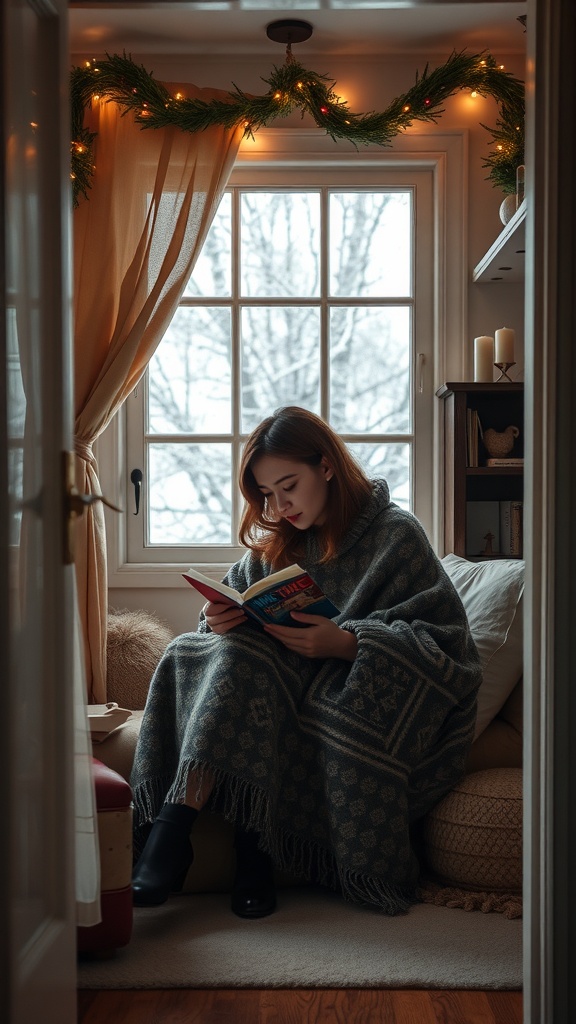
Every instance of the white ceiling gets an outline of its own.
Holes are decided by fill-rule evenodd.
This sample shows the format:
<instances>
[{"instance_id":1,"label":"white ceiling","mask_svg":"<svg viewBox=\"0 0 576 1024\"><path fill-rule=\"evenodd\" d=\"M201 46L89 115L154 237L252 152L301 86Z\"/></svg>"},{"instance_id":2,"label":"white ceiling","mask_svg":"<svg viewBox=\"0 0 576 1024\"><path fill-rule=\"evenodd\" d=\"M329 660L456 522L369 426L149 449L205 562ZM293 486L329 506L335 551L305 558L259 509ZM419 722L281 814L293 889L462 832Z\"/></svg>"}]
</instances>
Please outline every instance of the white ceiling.
<instances>
[{"instance_id":1,"label":"white ceiling","mask_svg":"<svg viewBox=\"0 0 576 1024\"><path fill-rule=\"evenodd\" d=\"M74 54L98 55L124 51L136 54L200 54L267 55L273 58L284 54L284 46L267 39L266 26L272 21L290 17L310 22L314 30L311 39L293 46L294 56L303 61L311 54L378 54L400 52L444 53L457 49L478 50L487 48L494 53L522 53L525 49L525 30L516 18L526 13L527 2L435 2L428 0L388 3L384 0L182 0L109 2L105 0L71 0L69 15L70 52Z\"/></svg>"}]
</instances>

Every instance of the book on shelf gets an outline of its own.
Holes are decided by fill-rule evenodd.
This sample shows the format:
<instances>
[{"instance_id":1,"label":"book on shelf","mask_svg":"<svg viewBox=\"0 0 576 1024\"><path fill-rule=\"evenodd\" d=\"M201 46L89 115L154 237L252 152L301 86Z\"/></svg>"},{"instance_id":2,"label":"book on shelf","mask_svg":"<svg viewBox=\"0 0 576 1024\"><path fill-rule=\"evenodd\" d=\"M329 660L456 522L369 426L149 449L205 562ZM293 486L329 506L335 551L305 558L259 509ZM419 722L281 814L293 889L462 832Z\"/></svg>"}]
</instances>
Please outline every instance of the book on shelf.
<instances>
[{"instance_id":1,"label":"book on shelf","mask_svg":"<svg viewBox=\"0 0 576 1024\"><path fill-rule=\"evenodd\" d=\"M477 410L469 407L466 410L467 423L466 427L467 445L467 466L471 468L479 467L479 439L483 439L483 432L482 425Z\"/></svg>"},{"instance_id":2,"label":"book on shelf","mask_svg":"<svg viewBox=\"0 0 576 1024\"><path fill-rule=\"evenodd\" d=\"M182 574L185 580L209 601L239 606L253 619L261 624L272 624L293 626L302 628L302 624L291 618L291 611L299 611L331 618L339 614L339 610L326 596L309 574L296 563L270 575L252 585L242 594L226 584L211 579L193 568Z\"/></svg>"},{"instance_id":3,"label":"book on shelf","mask_svg":"<svg viewBox=\"0 0 576 1024\"><path fill-rule=\"evenodd\" d=\"M506 557L519 558L523 557L523 502L518 500L500 501L500 542L502 554Z\"/></svg>"},{"instance_id":4,"label":"book on shelf","mask_svg":"<svg viewBox=\"0 0 576 1024\"><path fill-rule=\"evenodd\" d=\"M524 466L524 459L521 457L500 458L490 457L486 459L486 467L507 467Z\"/></svg>"}]
</instances>

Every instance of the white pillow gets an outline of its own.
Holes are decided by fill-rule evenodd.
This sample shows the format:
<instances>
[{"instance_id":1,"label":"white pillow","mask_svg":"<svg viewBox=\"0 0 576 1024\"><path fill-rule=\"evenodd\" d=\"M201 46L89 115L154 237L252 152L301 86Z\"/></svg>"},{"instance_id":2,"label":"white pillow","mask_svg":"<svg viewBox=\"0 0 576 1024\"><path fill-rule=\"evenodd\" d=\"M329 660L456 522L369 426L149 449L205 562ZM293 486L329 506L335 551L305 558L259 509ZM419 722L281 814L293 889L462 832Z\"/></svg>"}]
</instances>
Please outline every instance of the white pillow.
<instances>
[{"instance_id":1,"label":"white pillow","mask_svg":"<svg viewBox=\"0 0 576 1024\"><path fill-rule=\"evenodd\" d=\"M501 708L522 675L523 667L523 627L522 600L524 588L524 561L520 559L501 559L479 562L472 562L450 553L442 559L442 564L462 601L481 660L483 679L478 694L478 708L474 740L483 731Z\"/></svg>"}]
</instances>

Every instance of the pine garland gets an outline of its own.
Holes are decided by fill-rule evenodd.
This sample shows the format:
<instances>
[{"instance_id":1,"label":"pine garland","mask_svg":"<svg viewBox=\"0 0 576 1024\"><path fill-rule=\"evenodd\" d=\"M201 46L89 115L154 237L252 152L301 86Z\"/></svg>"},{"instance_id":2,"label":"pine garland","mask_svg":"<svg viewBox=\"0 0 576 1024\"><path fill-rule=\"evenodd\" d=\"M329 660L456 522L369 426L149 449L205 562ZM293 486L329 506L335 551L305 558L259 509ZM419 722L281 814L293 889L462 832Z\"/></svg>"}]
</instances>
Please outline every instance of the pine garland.
<instances>
[{"instance_id":1,"label":"pine garland","mask_svg":"<svg viewBox=\"0 0 576 1024\"><path fill-rule=\"evenodd\" d=\"M522 82L503 70L489 53L471 55L463 52L454 52L444 64L431 71L427 66L407 93L394 99L383 112L353 113L334 91L334 83L327 76L310 71L290 56L282 67L274 67L270 78L262 79L270 87L263 96L250 96L235 86L226 100L188 99L178 93L174 96L141 65L136 65L128 55L108 55L104 60L73 68L71 74L72 121L71 172L74 206L78 205L80 195L87 198L93 172L93 149L95 135L84 126L84 113L96 95L103 100L116 102L144 129L175 126L184 131L194 133L215 125L231 128L241 125L245 137L252 137L260 129L298 109L307 114L334 140L345 139L355 144L389 146L393 138L417 121L436 122L444 111L444 102L457 91L467 89L497 99L500 115L495 130L482 125L492 136L494 147L482 166L491 168L487 179L507 194L516 190L516 167L524 161L524 87Z\"/></svg>"}]
</instances>

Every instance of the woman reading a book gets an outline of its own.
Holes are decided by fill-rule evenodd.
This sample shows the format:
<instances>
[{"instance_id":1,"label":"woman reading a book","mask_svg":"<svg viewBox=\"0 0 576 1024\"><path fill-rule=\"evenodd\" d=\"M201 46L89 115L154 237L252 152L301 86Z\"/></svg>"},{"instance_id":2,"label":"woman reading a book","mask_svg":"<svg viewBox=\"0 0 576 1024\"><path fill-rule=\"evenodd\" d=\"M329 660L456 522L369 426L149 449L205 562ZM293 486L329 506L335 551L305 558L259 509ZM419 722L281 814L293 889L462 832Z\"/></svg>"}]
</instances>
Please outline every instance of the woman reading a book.
<instances>
[{"instance_id":1,"label":"woman reading a book","mask_svg":"<svg viewBox=\"0 0 576 1024\"><path fill-rule=\"evenodd\" d=\"M368 480L337 434L320 418L298 407L286 407L263 421L246 442L239 477L245 505L239 534L247 553L228 572L225 582L240 592L277 570L298 561L340 612L333 617L292 611L292 625L257 625L238 605L223 598L205 605L197 631L179 636L169 645L152 681L137 748L132 778L138 858L133 877L134 900L137 905L157 905L182 886L193 857L193 823L204 804L235 822L236 873L231 908L242 917L262 917L275 909L274 868L338 890L346 899L372 905L390 914L407 910L418 898L419 865L413 847L413 826L462 776L475 722L476 694L481 678L479 661L461 602L415 517L392 503L385 480Z\"/></svg>"}]
</instances>

